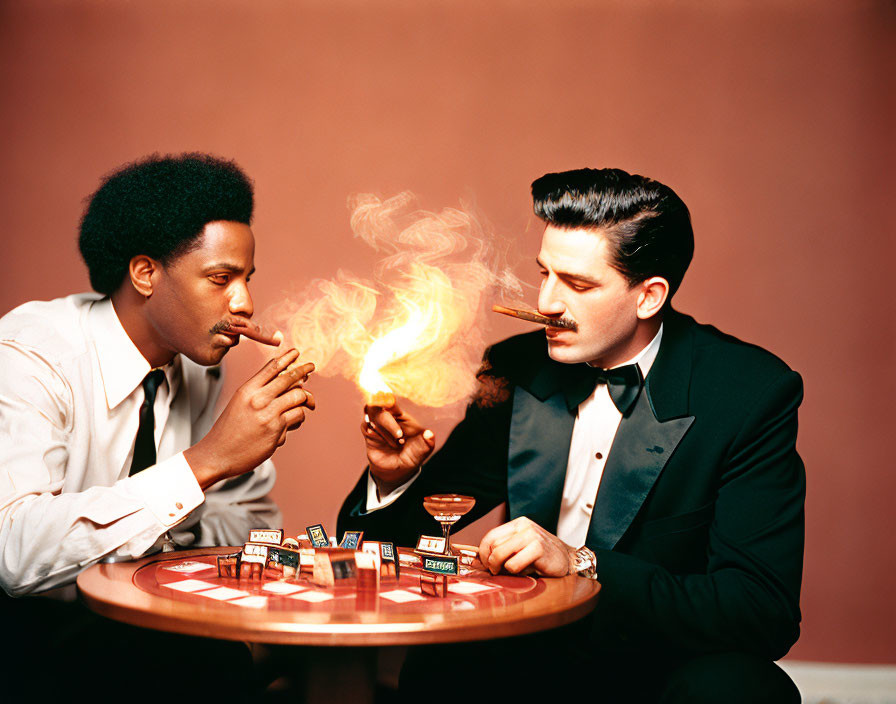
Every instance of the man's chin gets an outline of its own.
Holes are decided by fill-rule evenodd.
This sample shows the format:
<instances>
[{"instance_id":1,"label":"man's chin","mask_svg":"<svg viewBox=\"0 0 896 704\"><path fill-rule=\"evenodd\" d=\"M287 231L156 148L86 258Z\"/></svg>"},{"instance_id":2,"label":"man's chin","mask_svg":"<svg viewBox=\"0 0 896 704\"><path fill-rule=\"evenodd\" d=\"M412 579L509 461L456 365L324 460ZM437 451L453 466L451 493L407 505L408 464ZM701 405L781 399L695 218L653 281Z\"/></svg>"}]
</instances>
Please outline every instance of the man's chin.
<instances>
[{"instance_id":1,"label":"man's chin","mask_svg":"<svg viewBox=\"0 0 896 704\"><path fill-rule=\"evenodd\" d=\"M213 349L187 353L187 352L181 353L192 361L201 366L209 367L219 365L229 350L229 348L224 347L211 348Z\"/></svg>"},{"instance_id":2,"label":"man's chin","mask_svg":"<svg viewBox=\"0 0 896 704\"><path fill-rule=\"evenodd\" d=\"M575 364L587 361L586 356L574 348L567 345L552 343L549 339L548 344L548 353L550 358L557 362L567 364Z\"/></svg>"}]
</instances>

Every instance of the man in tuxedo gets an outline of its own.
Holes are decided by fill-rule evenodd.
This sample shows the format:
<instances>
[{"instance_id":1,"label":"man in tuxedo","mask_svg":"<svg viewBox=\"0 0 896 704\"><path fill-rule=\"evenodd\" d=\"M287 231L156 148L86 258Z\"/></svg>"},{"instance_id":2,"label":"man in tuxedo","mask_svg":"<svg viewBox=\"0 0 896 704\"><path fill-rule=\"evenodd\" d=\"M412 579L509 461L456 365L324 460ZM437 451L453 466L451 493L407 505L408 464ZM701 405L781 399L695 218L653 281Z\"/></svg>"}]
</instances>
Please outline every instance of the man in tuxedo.
<instances>
[{"instance_id":1,"label":"man in tuxedo","mask_svg":"<svg viewBox=\"0 0 896 704\"><path fill-rule=\"evenodd\" d=\"M538 312L559 321L556 327L508 339L490 348L478 376L480 388L442 449L429 460L435 436L398 408L367 407L363 428L370 465L340 510L339 527L366 531L364 536L410 544L433 523L422 507L422 496L437 492L469 493L478 500L469 523L506 500L510 521L485 534L479 555L489 570L556 576L578 573L603 585L595 613L572 628L494 644L443 647L438 655L412 651L403 674L403 687L424 686L427 658L454 658L462 669L478 670L495 693L589 696L598 701L723 702L800 701L795 686L772 661L784 655L799 636L805 485L804 468L795 448L802 379L777 357L673 310L670 302L692 258L693 236L687 207L670 188L653 180L614 169L585 169L547 175L532 183L535 212L546 224L538 260L542 275Z\"/></svg>"}]
</instances>

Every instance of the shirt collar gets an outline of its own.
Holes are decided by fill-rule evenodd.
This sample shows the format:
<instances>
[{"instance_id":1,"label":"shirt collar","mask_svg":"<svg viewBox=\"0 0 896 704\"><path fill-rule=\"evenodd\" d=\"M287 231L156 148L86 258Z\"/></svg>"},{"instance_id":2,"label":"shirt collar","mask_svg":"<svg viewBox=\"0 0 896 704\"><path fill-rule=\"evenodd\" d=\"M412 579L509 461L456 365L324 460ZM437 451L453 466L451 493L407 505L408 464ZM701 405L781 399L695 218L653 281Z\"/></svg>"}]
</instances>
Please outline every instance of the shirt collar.
<instances>
[{"instance_id":1,"label":"shirt collar","mask_svg":"<svg viewBox=\"0 0 896 704\"><path fill-rule=\"evenodd\" d=\"M108 408L112 410L134 392L152 367L136 347L121 324L110 298L105 298L93 304L90 318L92 335ZM173 377L179 368L180 364L174 363L164 367L170 390L174 388Z\"/></svg>"}]
</instances>

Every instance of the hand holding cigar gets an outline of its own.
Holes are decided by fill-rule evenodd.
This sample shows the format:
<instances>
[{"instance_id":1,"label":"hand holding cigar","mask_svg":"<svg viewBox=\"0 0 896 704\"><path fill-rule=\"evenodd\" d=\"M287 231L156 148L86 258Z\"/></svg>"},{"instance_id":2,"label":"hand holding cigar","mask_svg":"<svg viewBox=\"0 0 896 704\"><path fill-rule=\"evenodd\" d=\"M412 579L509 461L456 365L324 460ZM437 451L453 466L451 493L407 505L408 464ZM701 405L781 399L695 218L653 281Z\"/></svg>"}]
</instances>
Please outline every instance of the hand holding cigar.
<instances>
[{"instance_id":1,"label":"hand holding cigar","mask_svg":"<svg viewBox=\"0 0 896 704\"><path fill-rule=\"evenodd\" d=\"M272 346L279 346L283 341L283 334L279 330L275 331L271 331L247 319L241 318L228 320L219 322L212 329L212 333L238 334L260 343Z\"/></svg>"},{"instance_id":2,"label":"hand holding cigar","mask_svg":"<svg viewBox=\"0 0 896 704\"><path fill-rule=\"evenodd\" d=\"M370 473L376 483L379 496L385 496L410 478L432 451L435 445L435 437L432 431L423 427L415 418L401 410L393 394L386 392L381 392L371 396L364 410L364 419L360 427L366 443Z\"/></svg>"},{"instance_id":3,"label":"hand holding cigar","mask_svg":"<svg viewBox=\"0 0 896 704\"><path fill-rule=\"evenodd\" d=\"M298 363L299 351L291 348L271 359L236 391L205 437L184 452L184 456L203 490L214 483L252 470L272 455L275 450L285 442L288 433L298 428L305 421L306 412L314 409L316 405L313 394L303 388L304 382L315 367L312 362Z\"/></svg>"},{"instance_id":4,"label":"hand holding cigar","mask_svg":"<svg viewBox=\"0 0 896 704\"><path fill-rule=\"evenodd\" d=\"M537 313L533 311L529 311L507 307L496 304L492 306L492 310L499 313L549 327L562 328L573 330L577 330L577 324L573 321L563 318L551 318Z\"/></svg>"}]
</instances>

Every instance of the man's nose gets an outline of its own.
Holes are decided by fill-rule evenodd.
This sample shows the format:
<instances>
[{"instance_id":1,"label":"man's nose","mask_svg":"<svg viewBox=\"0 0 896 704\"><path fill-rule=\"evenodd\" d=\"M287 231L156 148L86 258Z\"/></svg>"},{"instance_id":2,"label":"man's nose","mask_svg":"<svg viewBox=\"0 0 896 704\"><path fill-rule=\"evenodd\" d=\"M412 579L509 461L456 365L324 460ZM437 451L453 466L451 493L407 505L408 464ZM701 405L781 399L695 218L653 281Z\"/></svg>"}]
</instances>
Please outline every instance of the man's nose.
<instances>
[{"instance_id":1,"label":"man's nose","mask_svg":"<svg viewBox=\"0 0 896 704\"><path fill-rule=\"evenodd\" d=\"M553 276L549 276L543 279L538 298L538 311L543 315L549 316L562 315L566 309L565 303L557 297L556 283Z\"/></svg>"},{"instance_id":2,"label":"man's nose","mask_svg":"<svg viewBox=\"0 0 896 704\"><path fill-rule=\"evenodd\" d=\"M230 313L237 314L247 317L251 317L254 312L254 307L251 295L246 284L235 286L231 295L229 303Z\"/></svg>"}]
</instances>

